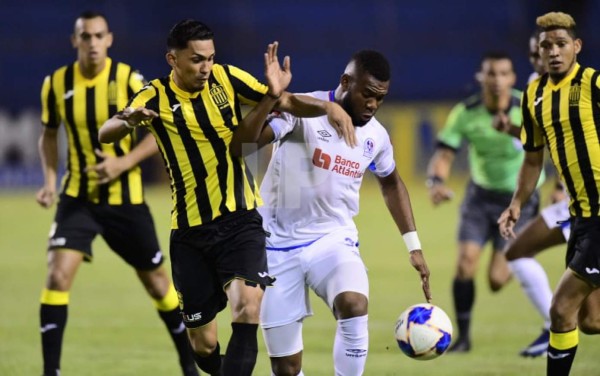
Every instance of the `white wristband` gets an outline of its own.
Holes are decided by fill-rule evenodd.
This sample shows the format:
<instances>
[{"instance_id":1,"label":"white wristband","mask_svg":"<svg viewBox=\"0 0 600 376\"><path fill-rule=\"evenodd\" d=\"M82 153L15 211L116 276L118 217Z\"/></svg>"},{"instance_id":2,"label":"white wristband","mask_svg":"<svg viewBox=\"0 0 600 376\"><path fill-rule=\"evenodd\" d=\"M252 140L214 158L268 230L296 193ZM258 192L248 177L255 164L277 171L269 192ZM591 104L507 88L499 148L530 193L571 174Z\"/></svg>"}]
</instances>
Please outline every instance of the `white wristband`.
<instances>
[{"instance_id":1,"label":"white wristband","mask_svg":"<svg viewBox=\"0 0 600 376\"><path fill-rule=\"evenodd\" d=\"M123 121L123 125L128 129L133 129L137 127L134 126L129 124L128 121L124 120L121 121Z\"/></svg>"},{"instance_id":2,"label":"white wristband","mask_svg":"<svg viewBox=\"0 0 600 376\"><path fill-rule=\"evenodd\" d=\"M412 231L404 234L402 236L409 252L411 252L417 250L421 250L421 244L418 235L416 231Z\"/></svg>"}]
</instances>

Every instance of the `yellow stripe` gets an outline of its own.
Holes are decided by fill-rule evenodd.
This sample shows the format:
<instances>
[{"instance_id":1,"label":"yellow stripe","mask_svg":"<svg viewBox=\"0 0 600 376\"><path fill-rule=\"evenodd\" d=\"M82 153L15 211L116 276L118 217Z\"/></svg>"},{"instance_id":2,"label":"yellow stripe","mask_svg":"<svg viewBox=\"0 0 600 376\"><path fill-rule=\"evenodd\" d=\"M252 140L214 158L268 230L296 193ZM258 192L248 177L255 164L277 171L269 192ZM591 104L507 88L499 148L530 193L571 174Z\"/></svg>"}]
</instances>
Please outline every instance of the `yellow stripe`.
<instances>
[{"instance_id":1,"label":"yellow stripe","mask_svg":"<svg viewBox=\"0 0 600 376\"><path fill-rule=\"evenodd\" d=\"M44 288L41 295L40 301L42 304L53 305L67 305L69 302L69 291L63 291L51 290Z\"/></svg>"},{"instance_id":2,"label":"yellow stripe","mask_svg":"<svg viewBox=\"0 0 600 376\"><path fill-rule=\"evenodd\" d=\"M175 289L173 284L171 283L168 290L166 295L162 299L158 300L154 300L154 305L159 311L166 312L174 310L175 308L179 306L179 300Z\"/></svg>"},{"instance_id":3,"label":"yellow stripe","mask_svg":"<svg viewBox=\"0 0 600 376\"><path fill-rule=\"evenodd\" d=\"M577 327L575 329L569 332L563 333L556 333L550 330L550 340L549 342L552 347L558 350L563 350L570 349L578 345L579 340Z\"/></svg>"}]
</instances>

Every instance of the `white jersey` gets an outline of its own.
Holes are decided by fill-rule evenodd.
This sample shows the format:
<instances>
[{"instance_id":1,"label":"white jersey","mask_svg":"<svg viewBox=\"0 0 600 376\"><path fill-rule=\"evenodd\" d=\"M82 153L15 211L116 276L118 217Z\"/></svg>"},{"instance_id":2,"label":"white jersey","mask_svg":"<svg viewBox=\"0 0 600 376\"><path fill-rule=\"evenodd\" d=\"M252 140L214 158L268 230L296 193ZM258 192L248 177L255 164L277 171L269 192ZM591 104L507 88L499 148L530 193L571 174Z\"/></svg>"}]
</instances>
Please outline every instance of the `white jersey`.
<instances>
[{"instance_id":1,"label":"white jersey","mask_svg":"<svg viewBox=\"0 0 600 376\"><path fill-rule=\"evenodd\" d=\"M267 249L280 249L293 248L306 245L333 231L344 228L356 230L353 218L359 211L359 191L364 174L368 168L377 176L386 177L396 168L388 132L374 117L364 126L355 128L358 146L351 148L340 138L325 116L314 118L298 118L286 113L271 119L270 124L275 134L275 149L261 187L264 206L259 209L264 221L264 228L271 234L267 239ZM307 94L318 99L333 101L333 92L320 91Z\"/></svg>"}]
</instances>

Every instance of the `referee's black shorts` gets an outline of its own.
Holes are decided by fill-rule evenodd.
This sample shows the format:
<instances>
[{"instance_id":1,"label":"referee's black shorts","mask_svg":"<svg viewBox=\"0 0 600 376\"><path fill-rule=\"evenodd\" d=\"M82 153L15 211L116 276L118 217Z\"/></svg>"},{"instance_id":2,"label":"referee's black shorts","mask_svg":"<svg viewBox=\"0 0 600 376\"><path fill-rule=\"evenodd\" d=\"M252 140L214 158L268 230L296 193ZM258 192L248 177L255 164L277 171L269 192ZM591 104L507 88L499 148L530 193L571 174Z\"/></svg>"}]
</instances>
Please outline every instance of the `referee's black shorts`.
<instances>
[{"instance_id":1,"label":"referee's black shorts","mask_svg":"<svg viewBox=\"0 0 600 376\"><path fill-rule=\"evenodd\" d=\"M173 279L179 298L185 324L189 329L207 324L215 318L217 313L226 307L227 299L224 289L234 279L243 279L248 284L264 287L272 284L272 280L268 273L265 245L266 237L262 224L262 218L256 210L240 211L224 215L209 223L184 229L176 229L171 231L170 253Z\"/></svg>"}]
</instances>

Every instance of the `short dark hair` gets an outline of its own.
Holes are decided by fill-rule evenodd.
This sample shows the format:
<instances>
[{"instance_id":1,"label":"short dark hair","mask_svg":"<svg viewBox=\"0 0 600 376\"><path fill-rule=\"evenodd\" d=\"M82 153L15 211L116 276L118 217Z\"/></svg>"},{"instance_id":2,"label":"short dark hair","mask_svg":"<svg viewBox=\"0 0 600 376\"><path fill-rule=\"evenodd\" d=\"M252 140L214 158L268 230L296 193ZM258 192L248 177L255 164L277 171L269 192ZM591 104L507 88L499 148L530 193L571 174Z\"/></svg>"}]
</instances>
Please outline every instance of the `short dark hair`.
<instances>
[{"instance_id":1,"label":"short dark hair","mask_svg":"<svg viewBox=\"0 0 600 376\"><path fill-rule=\"evenodd\" d=\"M356 65L356 69L358 73L368 73L378 80L381 81L389 81L391 76L389 63L386 57L382 54L373 50L361 50L353 55L351 59Z\"/></svg>"},{"instance_id":2,"label":"short dark hair","mask_svg":"<svg viewBox=\"0 0 600 376\"><path fill-rule=\"evenodd\" d=\"M106 17L103 13L97 11L87 10L81 13L77 18L78 19L82 19L87 20L91 19L98 18L98 17L104 19L108 28L108 21Z\"/></svg>"},{"instance_id":3,"label":"short dark hair","mask_svg":"<svg viewBox=\"0 0 600 376\"><path fill-rule=\"evenodd\" d=\"M186 19L176 23L171 29L167 41L167 47L169 50L174 49L183 49L187 48L187 42L194 40L212 40L214 37L212 30L206 25L198 21L191 19Z\"/></svg>"},{"instance_id":4,"label":"short dark hair","mask_svg":"<svg viewBox=\"0 0 600 376\"><path fill-rule=\"evenodd\" d=\"M482 66L484 62L488 60L508 60L512 62L512 58L506 52L500 51L489 51L485 53L484 53L480 61L480 62Z\"/></svg>"}]
</instances>

